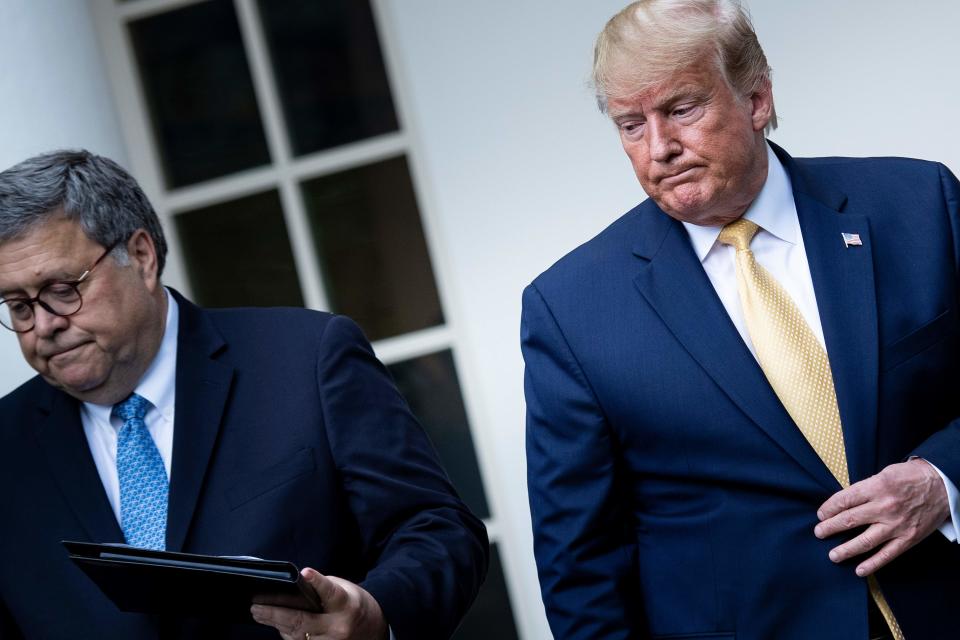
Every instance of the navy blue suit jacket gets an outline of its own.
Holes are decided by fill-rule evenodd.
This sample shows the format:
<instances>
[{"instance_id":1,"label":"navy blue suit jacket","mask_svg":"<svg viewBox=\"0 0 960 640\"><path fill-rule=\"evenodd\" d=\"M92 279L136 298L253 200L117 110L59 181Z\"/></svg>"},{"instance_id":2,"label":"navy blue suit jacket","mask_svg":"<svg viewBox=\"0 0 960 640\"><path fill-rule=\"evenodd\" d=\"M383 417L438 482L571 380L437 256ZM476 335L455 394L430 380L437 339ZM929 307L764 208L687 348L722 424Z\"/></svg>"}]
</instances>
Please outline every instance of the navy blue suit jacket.
<instances>
[{"instance_id":1,"label":"navy blue suit jacket","mask_svg":"<svg viewBox=\"0 0 960 640\"><path fill-rule=\"evenodd\" d=\"M178 295L180 309L173 453L166 546L169 550L284 559L359 583L377 599L398 639L448 638L485 577L488 550L485 529L457 497L429 442L356 325L344 317L296 309L201 310ZM53 638L277 638L272 628L167 620L119 612L68 559L60 539L105 542L124 540L84 438L77 401L36 377L0 401L0 637Z\"/></svg>"},{"instance_id":2,"label":"navy blue suit jacket","mask_svg":"<svg viewBox=\"0 0 960 640\"><path fill-rule=\"evenodd\" d=\"M783 408L725 311L682 227L648 199L538 277L523 293L522 345L526 366L528 482L541 587L551 626L558 640L604 638L867 639L868 589L850 562L834 566L827 554L840 540L819 541L813 534L818 506L840 488ZM923 456L960 483L960 362L958 358L958 256L960 252L960 184L942 165L905 159L794 159L775 147L790 176L836 387L852 481L858 481L910 455ZM956 638L960 549L936 532L878 573L879 581L908 639ZM858 233L863 245L846 248L841 233Z\"/></svg>"}]
</instances>

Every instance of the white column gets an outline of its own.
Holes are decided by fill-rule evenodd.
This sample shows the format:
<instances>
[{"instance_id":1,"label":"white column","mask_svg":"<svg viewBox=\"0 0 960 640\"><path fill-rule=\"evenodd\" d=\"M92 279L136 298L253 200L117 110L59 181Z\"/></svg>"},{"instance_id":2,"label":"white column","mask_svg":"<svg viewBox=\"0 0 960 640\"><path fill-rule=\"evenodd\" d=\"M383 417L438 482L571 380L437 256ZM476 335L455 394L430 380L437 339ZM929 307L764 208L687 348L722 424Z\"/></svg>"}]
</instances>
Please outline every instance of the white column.
<instances>
[{"instance_id":1,"label":"white column","mask_svg":"<svg viewBox=\"0 0 960 640\"><path fill-rule=\"evenodd\" d=\"M0 16L0 56L4 69L0 77L0 121L3 133L0 148L0 170L38 153L61 148L85 148L126 165L126 152L120 132L100 50L87 4L74 0L4 0ZM24 361L13 334L3 329L0 335L0 395L4 395L29 378L34 373Z\"/></svg>"}]
</instances>

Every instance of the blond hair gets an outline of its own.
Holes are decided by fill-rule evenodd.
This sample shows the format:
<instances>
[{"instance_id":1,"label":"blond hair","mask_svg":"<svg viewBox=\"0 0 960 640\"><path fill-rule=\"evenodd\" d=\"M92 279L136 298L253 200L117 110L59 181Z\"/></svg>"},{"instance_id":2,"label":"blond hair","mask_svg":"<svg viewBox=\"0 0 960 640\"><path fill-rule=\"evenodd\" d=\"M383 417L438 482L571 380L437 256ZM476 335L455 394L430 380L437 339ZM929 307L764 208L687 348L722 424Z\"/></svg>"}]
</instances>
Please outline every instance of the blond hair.
<instances>
[{"instance_id":1,"label":"blond hair","mask_svg":"<svg viewBox=\"0 0 960 640\"><path fill-rule=\"evenodd\" d=\"M601 111L605 113L608 99L629 97L667 80L673 74L703 59L705 55L712 55L729 86L742 97L748 97L771 83L771 70L756 35L748 13L738 0L639 0L627 6L609 20L596 40L592 79ZM774 109L767 130L776 129L777 119Z\"/></svg>"}]
</instances>

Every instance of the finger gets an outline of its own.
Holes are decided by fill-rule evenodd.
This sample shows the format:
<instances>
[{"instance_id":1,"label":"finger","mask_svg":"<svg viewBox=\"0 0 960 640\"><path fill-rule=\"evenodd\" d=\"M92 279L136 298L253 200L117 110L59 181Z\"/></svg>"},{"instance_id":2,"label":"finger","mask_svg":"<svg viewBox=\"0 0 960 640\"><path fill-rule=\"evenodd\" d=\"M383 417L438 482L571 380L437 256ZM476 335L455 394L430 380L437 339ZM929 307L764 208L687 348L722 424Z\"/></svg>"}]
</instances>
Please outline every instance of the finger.
<instances>
[{"instance_id":1,"label":"finger","mask_svg":"<svg viewBox=\"0 0 960 640\"><path fill-rule=\"evenodd\" d=\"M873 502L868 502L843 511L817 524L814 530L815 536L821 539L830 537L838 533L878 522L878 506Z\"/></svg>"},{"instance_id":2,"label":"finger","mask_svg":"<svg viewBox=\"0 0 960 640\"><path fill-rule=\"evenodd\" d=\"M858 565L856 569L856 574L861 577L865 577L874 573L889 563L900 555L911 546L905 538L893 538L884 545L872 556Z\"/></svg>"},{"instance_id":3,"label":"finger","mask_svg":"<svg viewBox=\"0 0 960 640\"><path fill-rule=\"evenodd\" d=\"M892 530L884 524L873 524L865 531L853 539L832 549L828 554L832 562L839 563L868 552L892 538Z\"/></svg>"},{"instance_id":4,"label":"finger","mask_svg":"<svg viewBox=\"0 0 960 640\"><path fill-rule=\"evenodd\" d=\"M301 632L306 622L306 613L300 610L264 605L251 605L251 614L254 620L261 624L274 627L282 634L296 635Z\"/></svg>"},{"instance_id":5,"label":"finger","mask_svg":"<svg viewBox=\"0 0 960 640\"><path fill-rule=\"evenodd\" d=\"M301 574L310 586L315 590L319 597L324 611L330 613L341 610L348 604L349 598L345 590L335 581L311 568L307 567L302 570Z\"/></svg>"},{"instance_id":6,"label":"finger","mask_svg":"<svg viewBox=\"0 0 960 640\"><path fill-rule=\"evenodd\" d=\"M836 493L823 503L817 512L818 519L822 521L826 520L844 511L868 502L874 493L871 482L872 478L868 478Z\"/></svg>"}]
</instances>

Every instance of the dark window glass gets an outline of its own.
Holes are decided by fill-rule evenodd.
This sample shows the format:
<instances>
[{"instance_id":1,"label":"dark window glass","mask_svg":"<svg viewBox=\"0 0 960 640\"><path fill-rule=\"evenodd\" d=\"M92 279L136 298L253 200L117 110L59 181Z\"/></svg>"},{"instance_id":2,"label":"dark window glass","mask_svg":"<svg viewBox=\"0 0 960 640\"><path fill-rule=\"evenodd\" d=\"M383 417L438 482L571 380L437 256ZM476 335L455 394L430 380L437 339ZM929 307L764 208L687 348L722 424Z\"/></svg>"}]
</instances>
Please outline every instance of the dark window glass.
<instances>
[{"instance_id":1,"label":"dark window glass","mask_svg":"<svg viewBox=\"0 0 960 640\"><path fill-rule=\"evenodd\" d=\"M194 298L201 305L211 307L253 306L303 306L302 296L279 197L276 191L269 191L237 200L179 214L174 219Z\"/></svg>"},{"instance_id":2,"label":"dark window glass","mask_svg":"<svg viewBox=\"0 0 960 640\"><path fill-rule=\"evenodd\" d=\"M372 341L442 324L443 316L418 209L406 161L401 157L311 180L303 184L308 216L328 293L331 309L357 320Z\"/></svg>"},{"instance_id":3,"label":"dark window glass","mask_svg":"<svg viewBox=\"0 0 960 640\"><path fill-rule=\"evenodd\" d=\"M516 640L518 636L506 587L502 566L496 545L491 545L491 552L489 572L474 604L453 636L453 640Z\"/></svg>"},{"instance_id":4,"label":"dark window glass","mask_svg":"<svg viewBox=\"0 0 960 640\"><path fill-rule=\"evenodd\" d=\"M451 480L461 496L475 514L482 518L489 518L489 511L482 483L476 455L464 406L451 352L447 350L390 365L389 369L399 389L430 437Z\"/></svg>"},{"instance_id":5,"label":"dark window glass","mask_svg":"<svg viewBox=\"0 0 960 640\"><path fill-rule=\"evenodd\" d=\"M259 7L294 155L301 155L397 130L398 125L369 0L260 0Z\"/></svg>"},{"instance_id":6,"label":"dark window glass","mask_svg":"<svg viewBox=\"0 0 960 640\"><path fill-rule=\"evenodd\" d=\"M233 3L229 0L213 0L131 22L129 26L131 38L167 184L171 187L183 186L271 162L269 155Z\"/></svg>"}]
</instances>

